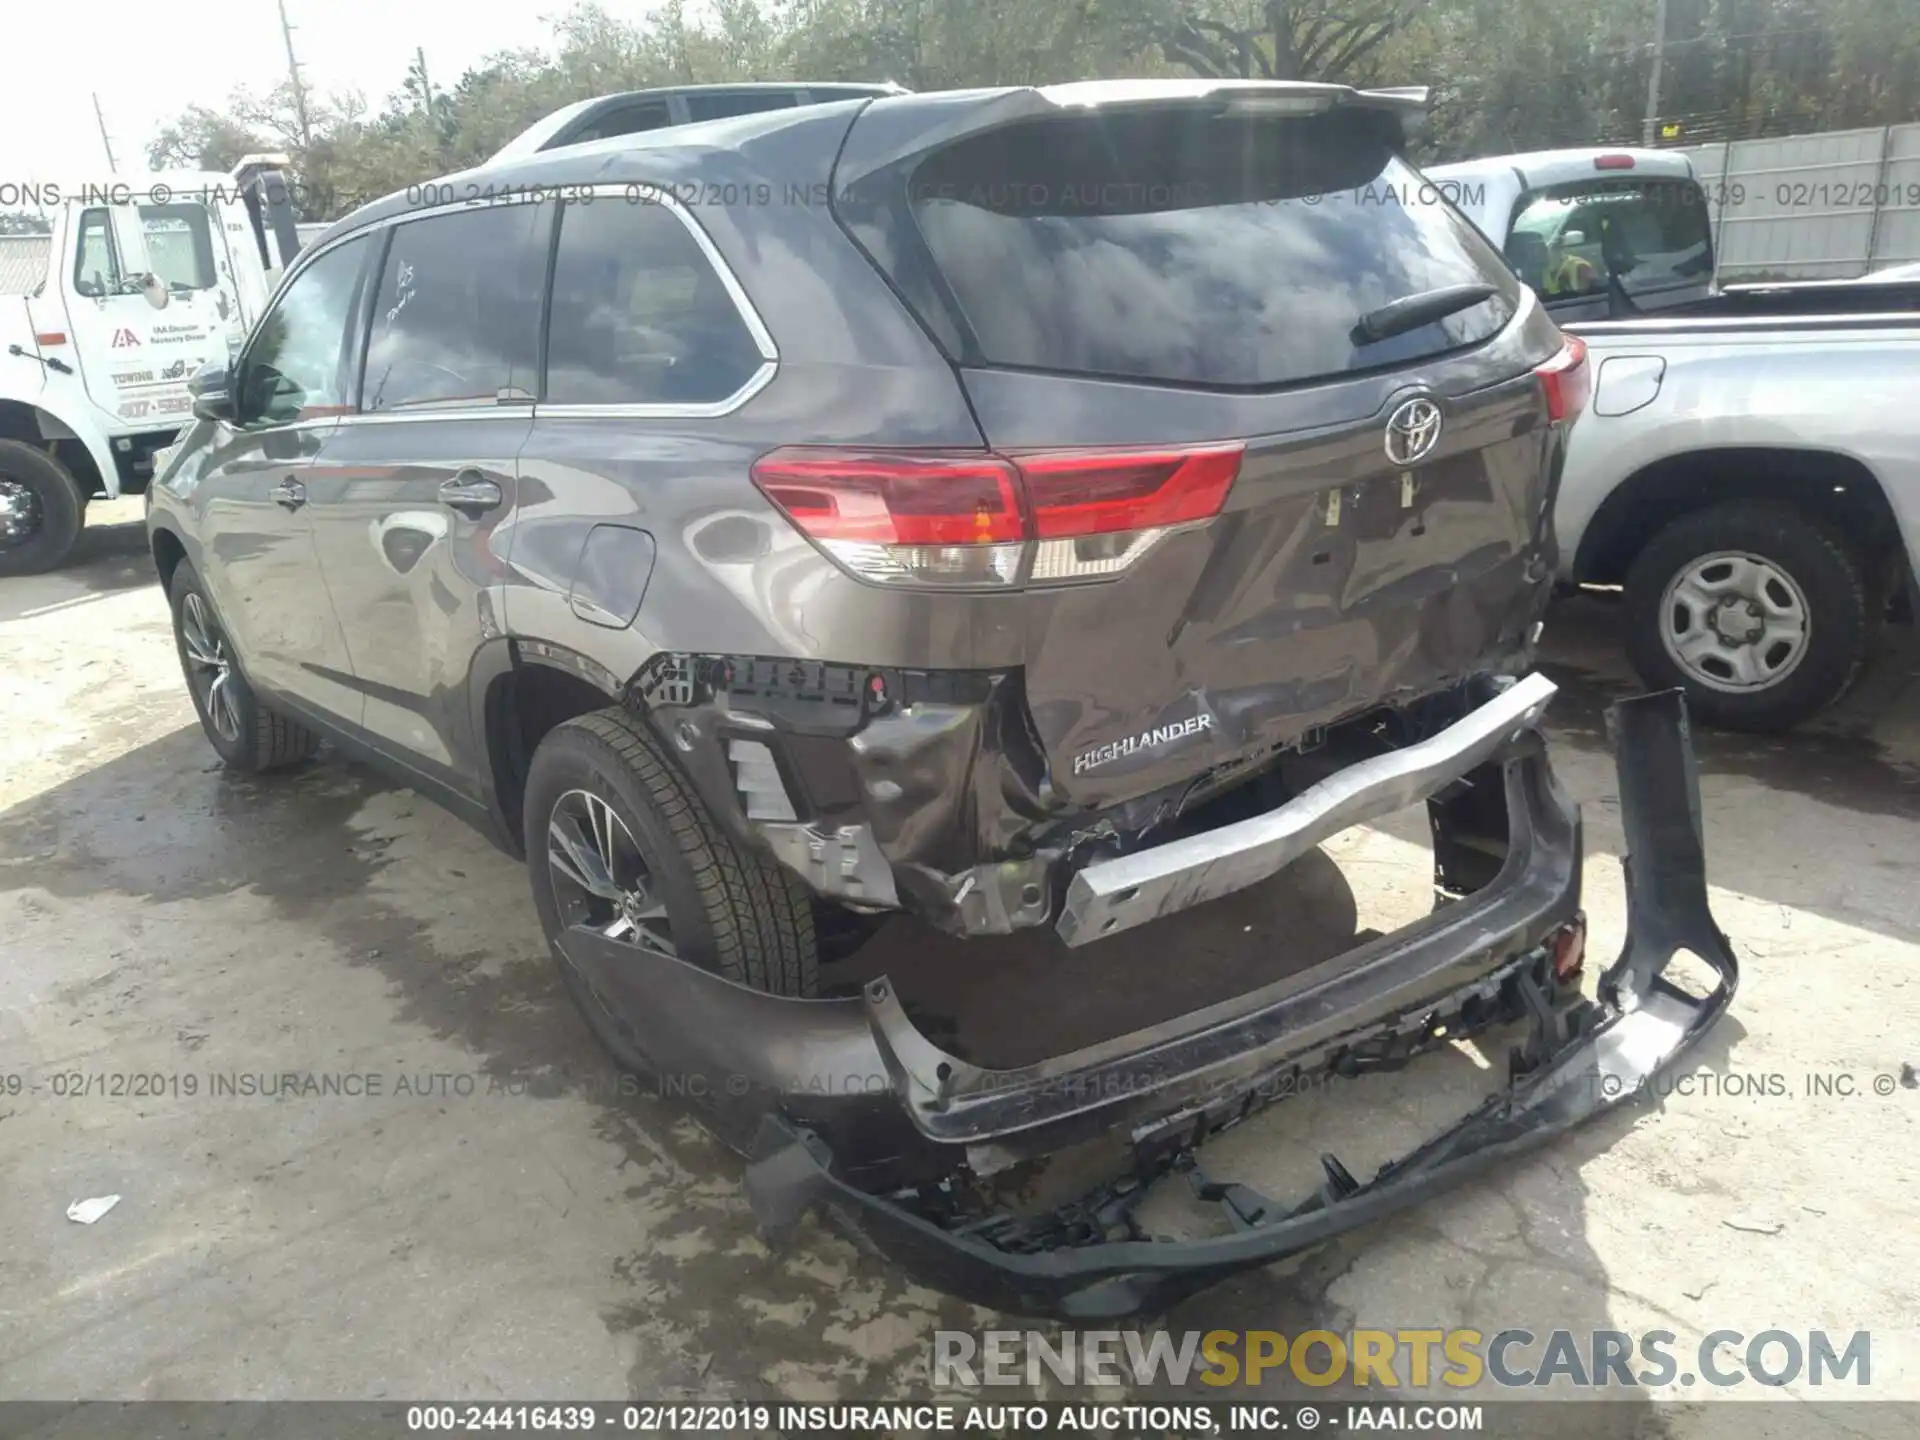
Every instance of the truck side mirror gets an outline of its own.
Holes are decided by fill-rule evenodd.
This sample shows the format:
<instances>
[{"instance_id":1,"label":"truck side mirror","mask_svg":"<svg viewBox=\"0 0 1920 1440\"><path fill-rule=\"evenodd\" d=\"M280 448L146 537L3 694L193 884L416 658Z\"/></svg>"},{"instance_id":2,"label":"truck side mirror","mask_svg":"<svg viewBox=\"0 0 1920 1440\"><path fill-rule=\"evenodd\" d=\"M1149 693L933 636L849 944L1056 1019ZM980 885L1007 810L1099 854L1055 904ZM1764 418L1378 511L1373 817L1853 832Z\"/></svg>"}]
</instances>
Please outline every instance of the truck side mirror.
<instances>
[{"instance_id":1,"label":"truck side mirror","mask_svg":"<svg viewBox=\"0 0 1920 1440\"><path fill-rule=\"evenodd\" d=\"M192 412L197 419L232 423L236 414L234 398L231 392L230 372L226 365L216 361L204 365L189 381L188 388L192 401Z\"/></svg>"}]
</instances>

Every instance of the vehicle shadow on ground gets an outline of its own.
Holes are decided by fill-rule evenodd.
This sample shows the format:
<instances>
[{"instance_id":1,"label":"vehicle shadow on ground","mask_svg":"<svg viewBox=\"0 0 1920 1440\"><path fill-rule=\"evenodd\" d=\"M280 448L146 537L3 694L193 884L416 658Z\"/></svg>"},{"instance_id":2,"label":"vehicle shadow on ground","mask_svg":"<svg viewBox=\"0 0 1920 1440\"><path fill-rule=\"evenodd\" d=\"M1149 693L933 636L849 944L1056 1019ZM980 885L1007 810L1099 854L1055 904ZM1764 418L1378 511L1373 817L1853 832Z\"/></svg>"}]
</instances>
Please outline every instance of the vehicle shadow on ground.
<instances>
[{"instance_id":1,"label":"vehicle shadow on ground","mask_svg":"<svg viewBox=\"0 0 1920 1440\"><path fill-rule=\"evenodd\" d=\"M195 726L185 726L0 813L0 891L33 888L80 903L109 890L163 904L247 891L269 901L280 919L324 934L345 966L376 969L392 985L396 1026L419 1026L472 1052L480 1072L519 1081L540 1076L525 1103L571 1095L597 1106L596 1133L625 1156L630 1198L648 1215L645 1245L610 1257L604 1323L646 1339L671 1330L682 1366L649 1354L643 1381L657 1399L663 1371L684 1393L726 1397L785 1390L785 1375L856 1398L924 1392L931 1331L1029 1325L933 1295L811 1221L788 1249L763 1247L743 1200L714 1205L714 1188L738 1183L740 1163L691 1124L684 1104L645 1092L625 1093L570 1005L546 956L512 938L452 952L436 944L432 929L448 909L496 904L525 893L521 870L444 813L329 753L285 775L243 778L219 769ZM1273 1271L1245 1275L1183 1304L1165 1322L1168 1328L1281 1330L1472 1323L1488 1333L1531 1318L1470 1308L1501 1260L1439 1245L1437 1224L1424 1210L1365 1230ZM1061 964L1054 998L990 1003L1014 958L969 950L984 1003L967 1012L965 987L937 974L932 1008L1010 1054L1054 1031L1116 1025L1128 997L1178 1002L1187 954L1212 957L1192 972L1211 987L1232 982L1227 956L1245 957L1247 910L1231 907L1176 918L1150 943L1100 965L1093 949ZM1333 1149L1359 1176L1448 1123L1447 1105L1467 1109L1487 1075L1459 1052L1445 1049L1400 1073L1340 1084L1276 1107L1272 1136L1245 1125L1236 1143L1255 1174L1221 1173L1263 1185L1312 1174L1319 1152ZM1556 1146L1519 1241L1539 1263L1588 1282L1580 1293L1604 1297L1604 1272L1582 1238L1586 1223L1578 1166L1625 1131L1616 1117ZM444 869L419 906L395 902L379 880L391 864L420 864L422 850ZM1555 1298L1544 1328L1606 1329L1605 1303ZM1353 904L1337 871L1306 864L1295 870L1320 896L1316 911ZM396 863L394 838L363 818L377 799L418 827ZM1326 1401L1350 1387L1311 1388L1270 1373L1257 1392ZM1542 1173L1527 1163L1500 1166L1488 1177L1496 1191ZM1735 1033L1723 1028L1696 1064L1719 1065ZM896 1336L887 1346L853 1338L887 1316ZM1235 1399L1235 1392L1189 1383L1189 1398ZM762 1315L797 1315L769 1342ZM1589 1433L1629 1434L1617 1413ZM893 942L940 955L924 933ZM1271 977L1269 953L1241 989ZM686 1308L663 1317L661 1295L681 1297ZM996 1014L1011 1033L990 1034ZM1400 1295L1390 1315L1377 1301Z\"/></svg>"}]
</instances>

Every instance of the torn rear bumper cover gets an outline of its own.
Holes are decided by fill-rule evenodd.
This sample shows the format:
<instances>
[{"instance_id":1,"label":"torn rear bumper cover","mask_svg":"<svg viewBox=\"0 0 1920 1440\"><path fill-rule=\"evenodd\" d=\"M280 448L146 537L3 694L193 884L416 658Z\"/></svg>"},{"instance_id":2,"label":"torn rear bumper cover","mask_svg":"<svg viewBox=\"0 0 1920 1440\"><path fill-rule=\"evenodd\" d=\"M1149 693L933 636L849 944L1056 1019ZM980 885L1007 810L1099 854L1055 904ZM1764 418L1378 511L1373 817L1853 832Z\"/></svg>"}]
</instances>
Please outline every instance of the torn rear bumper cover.
<instances>
[{"instance_id":1,"label":"torn rear bumper cover","mask_svg":"<svg viewBox=\"0 0 1920 1440\"><path fill-rule=\"evenodd\" d=\"M721 1135L752 1156L745 1182L758 1220L776 1235L816 1206L871 1249L933 1287L1007 1312L1087 1318L1152 1313L1236 1271L1269 1263L1424 1199L1633 1097L1716 1021L1734 994L1738 966L1708 907L1696 776L1682 697L1675 691L1625 701L1610 710L1626 843L1628 934L1594 1001L1556 1005L1550 968L1553 938L1579 919L1580 833L1577 811L1552 779L1535 722L1551 686L1533 676L1515 686L1527 713L1490 728L1479 711L1356 784L1344 774L1251 823L1242 838L1188 866L1141 858L1159 912L1213 894L1208 874L1236 889L1346 826L1427 797L1438 819L1450 788L1498 777L1506 796L1506 853L1497 877L1413 925L1248 995L1018 1071L983 1071L935 1046L913 1026L885 979L852 998L784 1000L575 928L561 936L562 953L596 988L624 994L626 1014L660 1017L637 1040L667 1085L702 1106ZM1291 1208L1205 1177L1196 1155L1201 1140L1272 1099L1276 1080L1330 1070L1348 1074L1516 1015L1533 1021L1510 1085L1442 1134L1359 1183L1330 1158L1322 1192ZM1132 1144L1135 1172L1041 1223L969 1208L950 1179L985 1158L996 1168L1114 1134ZM1201 1239L1155 1240L1136 1225L1131 1210L1151 1181L1177 1171L1226 1208L1234 1231ZM1691 996L1662 975L1682 950L1717 972L1711 994ZM1101 884L1080 892L1123 895L1131 886Z\"/></svg>"}]
</instances>

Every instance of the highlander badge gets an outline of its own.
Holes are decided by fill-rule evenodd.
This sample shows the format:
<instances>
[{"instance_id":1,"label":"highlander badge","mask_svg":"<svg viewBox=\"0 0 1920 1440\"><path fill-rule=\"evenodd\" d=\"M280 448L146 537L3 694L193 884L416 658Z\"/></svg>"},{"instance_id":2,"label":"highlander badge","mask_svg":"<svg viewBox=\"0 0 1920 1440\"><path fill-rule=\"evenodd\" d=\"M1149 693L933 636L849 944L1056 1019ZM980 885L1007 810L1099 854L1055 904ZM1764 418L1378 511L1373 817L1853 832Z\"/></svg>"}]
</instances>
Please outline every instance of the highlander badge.
<instances>
[{"instance_id":1,"label":"highlander badge","mask_svg":"<svg viewBox=\"0 0 1920 1440\"><path fill-rule=\"evenodd\" d=\"M1210 730L1215 722L1211 714L1203 712L1187 720L1153 728L1141 734L1094 748L1077 756L1074 762L1075 775L1089 771L1115 759L1143 750L1155 749L1172 741Z\"/></svg>"}]
</instances>

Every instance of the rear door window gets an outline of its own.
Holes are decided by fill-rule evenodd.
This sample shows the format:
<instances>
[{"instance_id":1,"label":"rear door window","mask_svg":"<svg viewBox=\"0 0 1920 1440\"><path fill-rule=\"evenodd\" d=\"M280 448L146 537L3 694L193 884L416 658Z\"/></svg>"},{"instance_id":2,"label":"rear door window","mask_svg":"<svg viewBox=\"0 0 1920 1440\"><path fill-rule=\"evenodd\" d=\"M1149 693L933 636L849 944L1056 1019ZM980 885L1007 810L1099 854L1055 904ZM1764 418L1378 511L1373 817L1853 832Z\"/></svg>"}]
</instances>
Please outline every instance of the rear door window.
<instances>
[{"instance_id":1,"label":"rear door window","mask_svg":"<svg viewBox=\"0 0 1920 1440\"><path fill-rule=\"evenodd\" d=\"M794 106L797 97L792 91L751 91L724 93L692 93L685 96L690 118L694 122L745 115Z\"/></svg>"},{"instance_id":2,"label":"rear door window","mask_svg":"<svg viewBox=\"0 0 1920 1440\"><path fill-rule=\"evenodd\" d=\"M1706 283L1712 272L1711 224L1703 190L1692 181L1612 179L1541 188L1526 192L1516 207L1505 248L1508 260L1520 277L1549 302L1606 291L1613 276L1631 294Z\"/></svg>"},{"instance_id":3,"label":"rear door window","mask_svg":"<svg viewBox=\"0 0 1920 1440\"><path fill-rule=\"evenodd\" d=\"M754 336L716 269L675 211L663 204L632 204L604 196L595 202L568 201L563 211L554 271L545 398L556 404L631 404L710 405L732 398L766 362Z\"/></svg>"},{"instance_id":4,"label":"rear door window","mask_svg":"<svg viewBox=\"0 0 1920 1440\"><path fill-rule=\"evenodd\" d=\"M622 106L597 115L584 126L556 144L571 145L664 128L672 123L669 108L663 100Z\"/></svg>"},{"instance_id":5,"label":"rear door window","mask_svg":"<svg viewBox=\"0 0 1920 1440\"><path fill-rule=\"evenodd\" d=\"M1519 287L1485 240L1397 152L1400 132L1390 117L1364 110L1298 117L1237 113L1214 104L1050 117L1001 127L937 151L917 166L908 183L908 204L934 265L948 286L971 363L1230 388L1275 387L1399 364L1484 342L1514 314ZM1360 318L1395 300L1465 282L1493 285L1495 297L1381 341L1355 334ZM930 320L936 335L954 329Z\"/></svg>"},{"instance_id":6,"label":"rear door window","mask_svg":"<svg viewBox=\"0 0 1920 1440\"><path fill-rule=\"evenodd\" d=\"M361 408L371 414L431 406L492 406L506 399L532 400L537 372L540 300L553 212L550 204L501 204L433 215L395 225L381 270L366 353Z\"/></svg>"}]
</instances>

